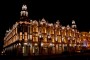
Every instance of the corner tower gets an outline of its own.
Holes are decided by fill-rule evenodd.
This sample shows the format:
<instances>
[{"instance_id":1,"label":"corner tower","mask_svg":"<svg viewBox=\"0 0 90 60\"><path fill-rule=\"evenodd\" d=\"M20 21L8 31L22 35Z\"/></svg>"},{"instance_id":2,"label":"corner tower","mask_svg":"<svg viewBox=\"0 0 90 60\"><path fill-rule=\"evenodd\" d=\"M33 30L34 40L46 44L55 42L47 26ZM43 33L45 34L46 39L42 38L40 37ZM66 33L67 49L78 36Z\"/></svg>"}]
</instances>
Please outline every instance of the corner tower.
<instances>
[{"instance_id":1,"label":"corner tower","mask_svg":"<svg viewBox=\"0 0 90 60\"><path fill-rule=\"evenodd\" d=\"M23 5L22 8L21 12L20 13L20 20L24 21L28 21L28 16L27 5Z\"/></svg>"},{"instance_id":2,"label":"corner tower","mask_svg":"<svg viewBox=\"0 0 90 60\"><path fill-rule=\"evenodd\" d=\"M72 22L72 28L75 29L77 28L76 25L75 21L73 19Z\"/></svg>"}]
</instances>

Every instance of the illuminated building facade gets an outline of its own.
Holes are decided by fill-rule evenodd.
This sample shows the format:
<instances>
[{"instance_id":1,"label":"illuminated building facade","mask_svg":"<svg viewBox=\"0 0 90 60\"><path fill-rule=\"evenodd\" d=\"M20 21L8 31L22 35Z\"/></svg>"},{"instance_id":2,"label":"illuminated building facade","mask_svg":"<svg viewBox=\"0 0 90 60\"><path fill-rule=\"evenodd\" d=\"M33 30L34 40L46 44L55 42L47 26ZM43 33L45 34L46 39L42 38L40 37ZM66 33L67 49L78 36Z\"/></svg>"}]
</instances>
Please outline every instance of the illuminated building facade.
<instances>
[{"instance_id":1,"label":"illuminated building facade","mask_svg":"<svg viewBox=\"0 0 90 60\"><path fill-rule=\"evenodd\" d=\"M20 21L17 21L13 26L11 29L7 30L4 38L3 53L8 54L23 55L23 56L32 55L42 55L55 54L59 54L65 51L74 52L72 51L77 51L82 49L82 47L88 47L86 48L90 47L89 41L90 39L90 33L86 32L80 32L76 29L76 25L74 19L72 22L72 26L70 27L69 25L65 26L62 26L59 21L58 19L55 24L51 23L48 23L44 18L40 21L34 20L30 20L28 17L28 15L27 6L25 5L22 6L22 11L20 13Z\"/></svg>"}]
</instances>

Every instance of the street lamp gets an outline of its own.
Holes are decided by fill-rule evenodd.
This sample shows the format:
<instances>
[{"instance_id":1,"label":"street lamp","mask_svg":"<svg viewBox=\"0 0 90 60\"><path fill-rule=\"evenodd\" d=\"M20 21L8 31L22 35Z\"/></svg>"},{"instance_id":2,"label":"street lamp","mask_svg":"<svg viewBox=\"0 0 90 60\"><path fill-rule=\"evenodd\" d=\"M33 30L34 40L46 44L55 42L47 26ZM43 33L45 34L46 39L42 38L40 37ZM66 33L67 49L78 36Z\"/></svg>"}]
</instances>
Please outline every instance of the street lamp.
<instances>
[{"instance_id":1,"label":"street lamp","mask_svg":"<svg viewBox=\"0 0 90 60\"><path fill-rule=\"evenodd\" d=\"M43 43L41 43L41 47L43 47Z\"/></svg>"},{"instance_id":2,"label":"street lamp","mask_svg":"<svg viewBox=\"0 0 90 60\"><path fill-rule=\"evenodd\" d=\"M51 47L53 47L53 44L51 43L48 45Z\"/></svg>"}]
</instances>

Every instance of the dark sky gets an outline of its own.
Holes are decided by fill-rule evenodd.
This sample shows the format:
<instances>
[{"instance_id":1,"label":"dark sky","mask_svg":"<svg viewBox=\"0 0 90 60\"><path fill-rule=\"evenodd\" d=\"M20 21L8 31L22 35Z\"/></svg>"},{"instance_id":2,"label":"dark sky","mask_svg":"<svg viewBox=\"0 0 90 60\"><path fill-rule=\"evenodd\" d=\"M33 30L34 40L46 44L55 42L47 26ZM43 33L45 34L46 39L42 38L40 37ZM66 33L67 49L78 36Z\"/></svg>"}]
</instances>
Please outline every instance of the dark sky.
<instances>
[{"instance_id":1,"label":"dark sky","mask_svg":"<svg viewBox=\"0 0 90 60\"><path fill-rule=\"evenodd\" d=\"M89 23L90 17L90 3L87 1L71 1L67 0L69 1L66 1L62 0L64 1L55 0L51 1L53 0L47 1L49 0L0 0L0 29L1 27L0 32L0 46L2 45L2 41L4 37L5 33L6 30L10 28L8 27L10 27L18 20L19 20L21 8L23 4L26 4L28 6L29 16L30 19L38 19L36 20L41 19L44 17L47 21L51 22L55 22L56 20L60 20L61 24L67 26L65 25L70 24L71 26L71 21L74 19L76 21L77 27L79 31L89 31L90 29L90 21Z\"/></svg>"}]
</instances>

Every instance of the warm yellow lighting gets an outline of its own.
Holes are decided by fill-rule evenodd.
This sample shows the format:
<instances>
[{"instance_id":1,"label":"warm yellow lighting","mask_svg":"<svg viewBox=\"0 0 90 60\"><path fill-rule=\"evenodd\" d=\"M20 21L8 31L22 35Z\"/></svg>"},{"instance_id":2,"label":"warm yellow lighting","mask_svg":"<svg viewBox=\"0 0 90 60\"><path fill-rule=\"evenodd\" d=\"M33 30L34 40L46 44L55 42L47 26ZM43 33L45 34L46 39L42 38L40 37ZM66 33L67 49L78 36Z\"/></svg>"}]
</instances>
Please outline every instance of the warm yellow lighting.
<instances>
[{"instance_id":1,"label":"warm yellow lighting","mask_svg":"<svg viewBox=\"0 0 90 60\"><path fill-rule=\"evenodd\" d=\"M25 42L27 42L28 38L27 40L28 35L27 37L27 32L25 32L24 35Z\"/></svg>"},{"instance_id":2,"label":"warm yellow lighting","mask_svg":"<svg viewBox=\"0 0 90 60\"><path fill-rule=\"evenodd\" d=\"M54 54L61 53L63 50L63 53L66 49L68 52L69 48L68 47L72 48L73 47L77 48L75 49L80 49L81 51L81 47L84 45L82 44L84 40L87 40L88 44L87 42L88 49L90 49L90 32L80 32L76 29L73 28L76 28L75 21L72 21L72 25L71 26L67 25L66 27L59 24L59 22L58 20L55 24L46 22L45 19L40 20L42 21L33 20L27 21L20 21L16 24L12 26L14 27L6 31L5 37L4 40L4 48L6 48L8 52L9 51L8 48L9 49L13 48L8 46L14 46L15 49L19 48L18 47L22 48L22 53L24 53L28 55L30 53L31 55L35 55L38 54L39 56L39 51L40 49L40 53L43 54L49 54L50 51L50 54ZM21 18L23 18L24 15L24 17L28 17L28 15L27 7L25 4L22 8L21 14ZM21 40L18 42L16 41ZM27 51L28 49L29 51L29 52ZM20 48L19 50L21 50ZM18 53L18 50L17 51Z\"/></svg>"},{"instance_id":3,"label":"warm yellow lighting","mask_svg":"<svg viewBox=\"0 0 90 60\"><path fill-rule=\"evenodd\" d=\"M32 35L30 35L30 40L32 40Z\"/></svg>"},{"instance_id":4,"label":"warm yellow lighting","mask_svg":"<svg viewBox=\"0 0 90 60\"><path fill-rule=\"evenodd\" d=\"M44 42L47 42L47 38L45 37L43 37Z\"/></svg>"},{"instance_id":5,"label":"warm yellow lighting","mask_svg":"<svg viewBox=\"0 0 90 60\"><path fill-rule=\"evenodd\" d=\"M18 44L21 45L21 43Z\"/></svg>"},{"instance_id":6,"label":"warm yellow lighting","mask_svg":"<svg viewBox=\"0 0 90 60\"><path fill-rule=\"evenodd\" d=\"M53 37L52 40L53 44L55 41Z\"/></svg>"},{"instance_id":7,"label":"warm yellow lighting","mask_svg":"<svg viewBox=\"0 0 90 60\"><path fill-rule=\"evenodd\" d=\"M43 46L43 43L41 43L41 46Z\"/></svg>"},{"instance_id":8,"label":"warm yellow lighting","mask_svg":"<svg viewBox=\"0 0 90 60\"><path fill-rule=\"evenodd\" d=\"M24 45L27 45L27 43L24 43Z\"/></svg>"},{"instance_id":9,"label":"warm yellow lighting","mask_svg":"<svg viewBox=\"0 0 90 60\"><path fill-rule=\"evenodd\" d=\"M50 43L50 47L54 46L52 45L54 44Z\"/></svg>"},{"instance_id":10,"label":"warm yellow lighting","mask_svg":"<svg viewBox=\"0 0 90 60\"><path fill-rule=\"evenodd\" d=\"M20 40L22 40L22 35L20 35Z\"/></svg>"},{"instance_id":11,"label":"warm yellow lighting","mask_svg":"<svg viewBox=\"0 0 90 60\"><path fill-rule=\"evenodd\" d=\"M20 32L20 35L22 35L22 32Z\"/></svg>"},{"instance_id":12,"label":"warm yellow lighting","mask_svg":"<svg viewBox=\"0 0 90 60\"><path fill-rule=\"evenodd\" d=\"M22 32L20 32L20 38L18 39L22 40Z\"/></svg>"},{"instance_id":13,"label":"warm yellow lighting","mask_svg":"<svg viewBox=\"0 0 90 60\"><path fill-rule=\"evenodd\" d=\"M33 37L33 42L38 42L38 37Z\"/></svg>"},{"instance_id":14,"label":"warm yellow lighting","mask_svg":"<svg viewBox=\"0 0 90 60\"><path fill-rule=\"evenodd\" d=\"M39 44L35 43L35 47L36 46Z\"/></svg>"}]
</instances>

